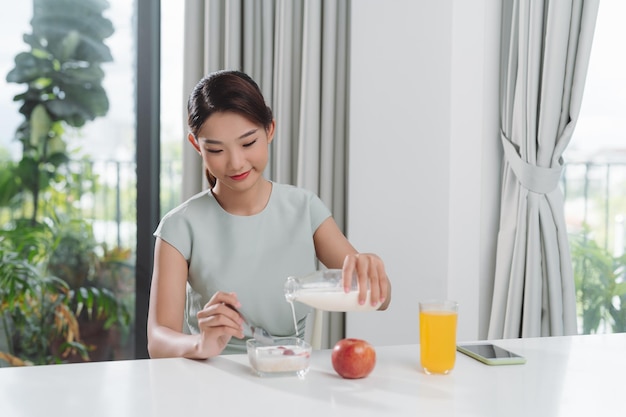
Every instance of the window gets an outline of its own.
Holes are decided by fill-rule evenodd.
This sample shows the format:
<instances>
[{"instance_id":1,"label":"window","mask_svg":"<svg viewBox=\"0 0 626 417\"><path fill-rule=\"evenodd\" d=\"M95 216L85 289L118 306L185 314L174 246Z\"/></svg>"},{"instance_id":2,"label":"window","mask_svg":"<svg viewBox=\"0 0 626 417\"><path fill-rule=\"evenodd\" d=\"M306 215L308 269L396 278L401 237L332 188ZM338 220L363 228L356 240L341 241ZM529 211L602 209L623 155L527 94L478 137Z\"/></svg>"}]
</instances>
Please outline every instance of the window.
<instances>
[{"instance_id":1,"label":"window","mask_svg":"<svg viewBox=\"0 0 626 417\"><path fill-rule=\"evenodd\" d=\"M626 56L623 52L622 40L626 37L626 27L622 24L626 13L626 4L619 0L605 0L600 5L580 117L571 142L565 154L566 166L563 182L565 197L565 214L570 238L578 298L579 331L583 333L622 332L626 331L626 299L626 279L625 235L624 222L626 215L626 126L623 119L626 112Z\"/></svg>"},{"instance_id":2,"label":"window","mask_svg":"<svg viewBox=\"0 0 626 417\"><path fill-rule=\"evenodd\" d=\"M75 0L77 6L64 11L62 23L50 18L59 6L55 0L40 3L38 18L33 20L33 2L20 2L0 16L0 37L3 47L0 53L0 191L0 250L11 262L3 263L3 268L19 268L28 263L34 268L21 294L13 294L12 308L1 312L0 326L12 326L7 332L0 331L0 351L7 351L20 360L37 364L61 361L82 361L85 354L92 360L127 359L135 356L135 269L137 224L135 208L137 197L135 113L136 69L136 3L125 0L109 0L107 9L98 10L99 0ZM32 303L37 299L42 300L37 306L52 320L44 323L33 318ZM19 111L26 99L20 96L26 90L43 99L30 101L22 115ZM58 334L53 319L60 315L66 318L64 331ZM37 63L38 77L29 79L25 71L31 63ZM0 287L0 296L10 298L8 285ZM75 49L60 50L60 45L72 45L71 40L77 41ZM80 339L72 332L75 324L80 330ZM39 36L47 39L38 45L34 38ZM36 34L28 44L22 37ZM8 274L2 279L15 279L16 274ZM16 60L20 53L25 61L19 64ZM33 341L24 335L33 330ZM80 110L72 113L70 104ZM49 276L61 278L60 284Z\"/></svg>"}]
</instances>

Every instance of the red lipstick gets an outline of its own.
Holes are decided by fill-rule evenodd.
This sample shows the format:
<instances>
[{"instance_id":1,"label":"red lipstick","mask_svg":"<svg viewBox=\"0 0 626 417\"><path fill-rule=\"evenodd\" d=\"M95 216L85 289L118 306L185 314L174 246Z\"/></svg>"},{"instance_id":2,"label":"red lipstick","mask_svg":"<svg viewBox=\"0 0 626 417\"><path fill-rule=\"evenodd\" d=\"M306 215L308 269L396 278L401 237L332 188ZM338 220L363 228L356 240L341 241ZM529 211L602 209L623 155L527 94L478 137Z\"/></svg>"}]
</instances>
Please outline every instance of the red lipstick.
<instances>
[{"instance_id":1,"label":"red lipstick","mask_svg":"<svg viewBox=\"0 0 626 417\"><path fill-rule=\"evenodd\" d=\"M240 181L246 179L250 172L251 171L248 171L241 174L233 175L235 176L230 176L231 179L235 181Z\"/></svg>"}]
</instances>

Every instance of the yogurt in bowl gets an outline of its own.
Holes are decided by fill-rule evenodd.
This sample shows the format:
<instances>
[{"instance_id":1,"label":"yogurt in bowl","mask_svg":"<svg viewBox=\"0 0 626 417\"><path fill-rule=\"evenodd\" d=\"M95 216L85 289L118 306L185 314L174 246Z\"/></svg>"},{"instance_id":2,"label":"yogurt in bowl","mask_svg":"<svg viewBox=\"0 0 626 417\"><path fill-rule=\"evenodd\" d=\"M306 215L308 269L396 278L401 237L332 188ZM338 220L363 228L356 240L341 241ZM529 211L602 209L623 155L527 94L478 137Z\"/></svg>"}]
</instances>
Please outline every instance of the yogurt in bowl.
<instances>
[{"instance_id":1,"label":"yogurt in bowl","mask_svg":"<svg viewBox=\"0 0 626 417\"><path fill-rule=\"evenodd\" d=\"M309 369L310 357L312 349L311 345L302 339L295 337L287 337L285 338L275 338L271 344L263 343L255 339L250 339L246 342L249 361L251 366L258 376L266 377L271 376L297 376L303 379Z\"/></svg>"}]
</instances>

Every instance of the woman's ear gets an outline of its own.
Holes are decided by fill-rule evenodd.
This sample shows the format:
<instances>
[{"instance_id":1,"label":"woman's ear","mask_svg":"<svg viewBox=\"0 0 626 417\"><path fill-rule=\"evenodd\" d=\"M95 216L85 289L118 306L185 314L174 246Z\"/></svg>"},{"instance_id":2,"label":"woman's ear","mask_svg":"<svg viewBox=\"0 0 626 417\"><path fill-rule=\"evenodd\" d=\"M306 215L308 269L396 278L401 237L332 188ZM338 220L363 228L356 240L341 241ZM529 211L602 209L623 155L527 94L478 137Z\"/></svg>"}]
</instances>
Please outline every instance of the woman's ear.
<instances>
[{"instance_id":1,"label":"woman's ear","mask_svg":"<svg viewBox=\"0 0 626 417\"><path fill-rule=\"evenodd\" d=\"M266 129L268 141L268 144L271 143L274 137L275 131L275 119L272 119L272 121L268 128Z\"/></svg>"},{"instance_id":2,"label":"woman's ear","mask_svg":"<svg viewBox=\"0 0 626 417\"><path fill-rule=\"evenodd\" d=\"M188 140L196 150L199 153L201 153L201 151L198 143L195 137L192 133L189 133L188 136Z\"/></svg>"}]
</instances>

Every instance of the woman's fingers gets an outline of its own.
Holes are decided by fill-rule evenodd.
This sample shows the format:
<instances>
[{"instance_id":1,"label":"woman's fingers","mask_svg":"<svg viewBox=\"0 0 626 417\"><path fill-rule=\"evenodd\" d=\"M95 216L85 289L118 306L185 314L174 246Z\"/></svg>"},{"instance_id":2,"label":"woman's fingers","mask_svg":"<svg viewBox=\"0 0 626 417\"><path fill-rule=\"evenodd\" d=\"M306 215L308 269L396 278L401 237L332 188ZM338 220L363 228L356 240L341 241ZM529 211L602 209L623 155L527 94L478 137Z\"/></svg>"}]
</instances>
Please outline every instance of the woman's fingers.
<instances>
[{"instance_id":1,"label":"woman's fingers","mask_svg":"<svg viewBox=\"0 0 626 417\"><path fill-rule=\"evenodd\" d=\"M241 307L241 304L238 299L236 293L232 292L228 293L219 291L213 295L209 301L205 306L206 309L209 305L222 304L229 304L237 308Z\"/></svg>"},{"instance_id":2,"label":"woman's fingers","mask_svg":"<svg viewBox=\"0 0 626 417\"><path fill-rule=\"evenodd\" d=\"M380 293L379 299L380 303L384 303L390 296L390 290L389 279L387 275L384 266L381 259L381 262L377 266L378 270Z\"/></svg>"},{"instance_id":3,"label":"woman's fingers","mask_svg":"<svg viewBox=\"0 0 626 417\"><path fill-rule=\"evenodd\" d=\"M236 310L236 306L241 306L238 300L235 293L229 293L217 292L204 307L204 308L197 313L198 323L201 330L209 331L207 330L215 331L220 329L226 334L240 338L243 337L243 319Z\"/></svg>"},{"instance_id":4,"label":"woman's fingers","mask_svg":"<svg viewBox=\"0 0 626 417\"><path fill-rule=\"evenodd\" d=\"M350 289L353 277L355 274L359 285L359 294L358 298L359 304L364 304L366 300L368 288L370 292L370 301L372 305L377 305L383 303L388 294L388 279L386 275L384 265L382 261L377 255L373 254L362 253L349 255L344 259L343 272L344 289L347 293Z\"/></svg>"}]
</instances>

